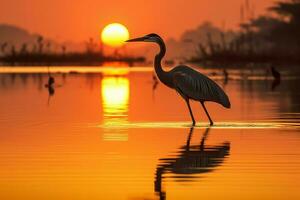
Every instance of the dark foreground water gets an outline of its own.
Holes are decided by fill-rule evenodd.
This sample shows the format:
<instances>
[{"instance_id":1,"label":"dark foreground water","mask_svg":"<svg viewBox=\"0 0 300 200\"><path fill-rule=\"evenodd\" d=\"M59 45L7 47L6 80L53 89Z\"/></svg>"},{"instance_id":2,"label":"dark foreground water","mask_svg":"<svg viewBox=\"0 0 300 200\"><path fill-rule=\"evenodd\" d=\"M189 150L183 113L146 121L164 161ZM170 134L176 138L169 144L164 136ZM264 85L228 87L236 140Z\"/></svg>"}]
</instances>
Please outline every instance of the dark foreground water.
<instances>
[{"instance_id":1,"label":"dark foreground water","mask_svg":"<svg viewBox=\"0 0 300 200\"><path fill-rule=\"evenodd\" d=\"M208 110L216 123L214 127L208 128L208 120L199 103L191 104L198 124L194 129L190 128L190 118L184 102L177 94L164 86L153 82L151 68L92 70L99 73L54 74L56 84L54 88L46 88L47 74L32 73L38 68L29 71L3 71L0 75L0 199L6 200L17 199L62 199L66 200L97 199L218 199L300 199L300 79L294 74L284 73L280 83L273 81L267 74L250 72L229 71L229 80L225 80L221 72L203 71L217 81L230 96L232 107L229 111L214 103L207 103Z\"/></svg>"}]
</instances>

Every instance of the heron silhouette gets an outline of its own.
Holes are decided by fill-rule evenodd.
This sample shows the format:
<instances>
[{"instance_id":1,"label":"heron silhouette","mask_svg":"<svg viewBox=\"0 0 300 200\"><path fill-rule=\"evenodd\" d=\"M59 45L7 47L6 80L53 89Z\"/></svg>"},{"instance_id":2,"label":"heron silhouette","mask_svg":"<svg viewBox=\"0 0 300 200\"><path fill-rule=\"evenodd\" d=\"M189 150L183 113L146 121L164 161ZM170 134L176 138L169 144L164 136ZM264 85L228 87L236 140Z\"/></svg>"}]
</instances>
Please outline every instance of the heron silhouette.
<instances>
[{"instance_id":1,"label":"heron silhouette","mask_svg":"<svg viewBox=\"0 0 300 200\"><path fill-rule=\"evenodd\" d=\"M167 86L177 91L185 101L188 107L193 124L194 127L195 121L190 104L190 100L194 100L200 102L210 122L210 126L214 124L205 106L204 102L209 101L215 102L220 104L226 108L230 108L230 102L228 97L218 84L206 76L195 70L187 66L183 65L176 66L172 70L168 71L164 71L161 64L161 61L165 55L166 51L166 47L164 41L158 34L152 33L142 37L128 40L125 42L152 42L158 44L160 48L160 52L156 55L154 61L154 65L155 71L160 81Z\"/></svg>"}]
</instances>

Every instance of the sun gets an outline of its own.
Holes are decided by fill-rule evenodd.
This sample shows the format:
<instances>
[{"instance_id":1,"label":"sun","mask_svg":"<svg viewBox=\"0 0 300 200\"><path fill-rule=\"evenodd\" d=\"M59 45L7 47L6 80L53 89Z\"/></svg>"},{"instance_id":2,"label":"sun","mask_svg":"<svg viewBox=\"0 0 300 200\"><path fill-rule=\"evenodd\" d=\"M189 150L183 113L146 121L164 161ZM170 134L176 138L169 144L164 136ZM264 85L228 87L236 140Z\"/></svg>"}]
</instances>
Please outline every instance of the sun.
<instances>
[{"instance_id":1,"label":"sun","mask_svg":"<svg viewBox=\"0 0 300 200\"><path fill-rule=\"evenodd\" d=\"M129 39L129 32L127 28L123 25L119 23L112 23L104 27L101 34L101 39L103 43L112 47L119 47L123 45L125 41Z\"/></svg>"}]
</instances>

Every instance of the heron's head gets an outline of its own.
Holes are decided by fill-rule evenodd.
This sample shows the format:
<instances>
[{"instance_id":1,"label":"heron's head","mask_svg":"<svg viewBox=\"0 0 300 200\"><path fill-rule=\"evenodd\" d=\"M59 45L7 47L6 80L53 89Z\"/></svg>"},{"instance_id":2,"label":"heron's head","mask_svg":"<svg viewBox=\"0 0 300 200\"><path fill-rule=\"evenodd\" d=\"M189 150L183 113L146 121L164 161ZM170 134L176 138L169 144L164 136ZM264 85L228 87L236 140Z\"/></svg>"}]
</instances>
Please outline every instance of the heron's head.
<instances>
[{"instance_id":1,"label":"heron's head","mask_svg":"<svg viewBox=\"0 0 300 200\"><path fill-rule=\"evenodd\" d=\"M147 35L146 35L142 37L132 39L125 41L128 42L158 42L162 41L162 38L158 35L154 33L152 33Z\"/></svg>"}]
</instances>

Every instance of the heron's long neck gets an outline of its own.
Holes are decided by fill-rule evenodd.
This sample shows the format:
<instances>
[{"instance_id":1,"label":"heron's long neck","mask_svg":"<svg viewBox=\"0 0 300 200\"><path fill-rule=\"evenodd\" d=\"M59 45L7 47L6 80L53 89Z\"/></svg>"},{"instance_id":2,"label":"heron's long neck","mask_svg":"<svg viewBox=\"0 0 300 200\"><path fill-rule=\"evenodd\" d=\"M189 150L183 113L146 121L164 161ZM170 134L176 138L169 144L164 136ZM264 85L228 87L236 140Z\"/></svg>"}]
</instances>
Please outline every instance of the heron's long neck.
<instances>
[{"instance_id":1,"label":"heron's long neck","mask_svg":"<svg viewBox=\"0 0 300 200\"><path fill-rule=\"evenodd\" d=\"M160 81L166 85L172 88L173 88L173 84L172 79L170 74L162 69L161 62L163 58L165 55L166 51L166 47L163 41L158 41L157 44L159 45L160 49L160 51L155 57L154 63L155 71Z\"/></svg>"}]
</instances>

